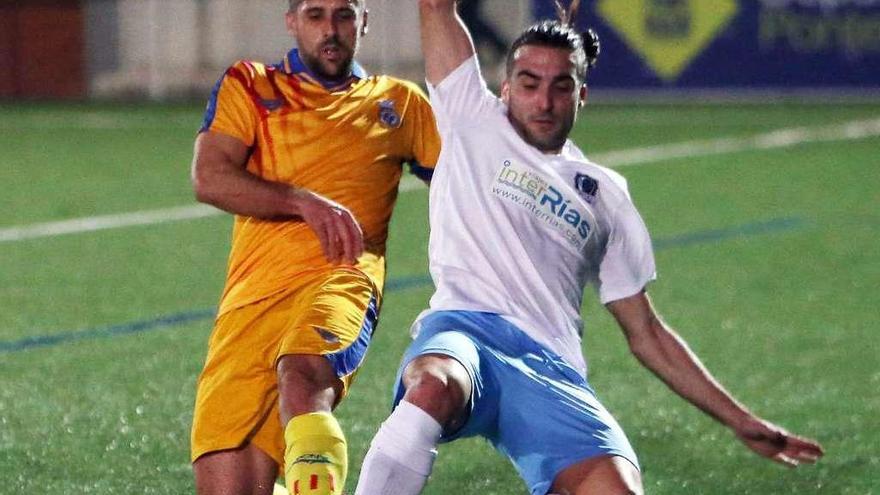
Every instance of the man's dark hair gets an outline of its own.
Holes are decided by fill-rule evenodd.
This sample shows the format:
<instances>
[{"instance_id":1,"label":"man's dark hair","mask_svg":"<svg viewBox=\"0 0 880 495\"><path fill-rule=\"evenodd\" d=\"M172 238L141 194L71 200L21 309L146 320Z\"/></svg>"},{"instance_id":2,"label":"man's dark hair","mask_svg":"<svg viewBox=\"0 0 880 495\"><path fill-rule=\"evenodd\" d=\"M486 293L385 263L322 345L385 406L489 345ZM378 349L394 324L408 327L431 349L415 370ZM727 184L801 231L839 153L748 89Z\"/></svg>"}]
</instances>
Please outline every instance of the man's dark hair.
<instances>
[{"instance_id":1,"label":"man's dark hair","mask_svg":"<svg viewBox=\"0 0 880 495\"><path fill-rule=\"evenodd\" d=\"M294 12L303 0L288 0L289 8L289 12ZM358 2L360 6L364 6L364 1L362 0Z\"/></svg>"},{"instance_id":2,"label":"man's dark hair","mask_svg":"<svg viewBox=\"0 0 880 495\"><path fill-rule=\"evenodd\" d=\"M591 28L581 34L568 23L558 20L546 20L531 26L521 33L513 42L508 52L506 62L506 72L508 77L512 76L515 56L518 49L524 46L538 46L563 49L574 52L577 75L580 82L586 81L587 73L596 63L600 50L600 44L597 34Z\"/></svg>"}]
</instances>

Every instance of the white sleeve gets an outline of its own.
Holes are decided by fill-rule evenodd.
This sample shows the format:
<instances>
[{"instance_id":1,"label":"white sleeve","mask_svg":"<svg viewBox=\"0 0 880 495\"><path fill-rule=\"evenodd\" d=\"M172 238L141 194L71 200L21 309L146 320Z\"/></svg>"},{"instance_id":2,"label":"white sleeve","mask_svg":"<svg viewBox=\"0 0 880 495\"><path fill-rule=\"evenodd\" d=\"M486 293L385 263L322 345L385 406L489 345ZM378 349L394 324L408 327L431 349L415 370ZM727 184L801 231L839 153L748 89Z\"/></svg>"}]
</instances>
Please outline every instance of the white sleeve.
<instances>
[{"instance_id":1,"label":"white sleeve","mask_svg":"<svg viewBox=\"0 0 880 495\"><path fill-rule=\"evenodd\" d=\"M607 303L637 294L650 282L656 278L656 268L650 236L640 215L631 201L627 198L620 201L618 206L613 209L613 218L610 224L611 228L604 254L599 266L599 294L602 305Z\"/></svg>"},{"instance_id":2,"label":"white sleeve","mask_svg":"<svg viewBox=\"0 0 880 495\"><path fill-rule=\"evenodd\" d=\"M432 106L437 119L438 127L442 128L457 122L473 122L488 115L485 111L487 107L494 107L501 104L500 100L491 92L482 76L476 54L465 61L435 86L428 83L428 90Z\"/></svg>"}]
</instances>

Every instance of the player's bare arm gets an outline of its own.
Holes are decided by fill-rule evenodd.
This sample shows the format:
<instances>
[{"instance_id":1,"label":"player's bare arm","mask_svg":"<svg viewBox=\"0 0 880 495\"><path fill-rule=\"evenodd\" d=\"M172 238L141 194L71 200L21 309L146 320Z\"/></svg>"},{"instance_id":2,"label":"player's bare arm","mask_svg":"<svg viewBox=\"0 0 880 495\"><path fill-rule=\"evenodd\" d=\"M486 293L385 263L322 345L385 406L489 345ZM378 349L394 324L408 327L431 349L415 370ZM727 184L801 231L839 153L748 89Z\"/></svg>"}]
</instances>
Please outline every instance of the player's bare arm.
<instances>
[{"instance_id":1,"label":"player's bare arm","mask_svg":"<svg viewBox=\"0 0 880 495\"><path fill-rule=\"evenodd\" d=\"M462 21L457 14L456 9L457 0L419 0L420 12L421 44L425 62L426 78L430 84L437 85L466 60L474 55L475 51L471 38Z\"/></svg>"},{"instance_id":2,"label":"player's bare arm","mask_svg":"<svg viewBox=\"0 0 880 495\"><path fill-rule=\"evenodd\" d=\"M667 384L673 391L725 425L731 428L740 440L756 453L786 465L795 466L801 463L813 463L823 455L822 447L814 441L793 435L785 430L756 416L729 394L709 372L680 336L663 321L654 309L645 291L635 295L609 303L607 307L622 328L632 352L640 362Z\"/></svg>"},{"instance_id":3,"label":"player's bare arm","mask_svg":"<svg viewBox=\"0 0 880 495\"><path fill-rule=\"evenodd\" d=\"M266 180L249 173L245 168L250 149L236 138L219 133L207 131L200 134L196 140L191 176L193 187L197 200L235 214L266 219L283 219L300 218L310 226L319 239L325 256L331 262L353 263L363 251L363 235L360 227L349 210L339 204L310 191L285 184Z\"/></svg>"}]
</instances>

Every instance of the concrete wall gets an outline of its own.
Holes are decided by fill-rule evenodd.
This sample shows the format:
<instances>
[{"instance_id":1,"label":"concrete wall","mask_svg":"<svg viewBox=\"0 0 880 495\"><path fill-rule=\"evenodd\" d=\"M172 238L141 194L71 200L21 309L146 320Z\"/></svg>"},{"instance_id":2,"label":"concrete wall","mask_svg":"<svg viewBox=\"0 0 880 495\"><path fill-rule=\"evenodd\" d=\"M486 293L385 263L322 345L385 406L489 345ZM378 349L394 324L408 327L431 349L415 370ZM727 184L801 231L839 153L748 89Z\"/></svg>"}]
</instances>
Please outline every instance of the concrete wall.
<instances>
[{"instance_id":1,"label":"concrete wall","mask_svg":"<svg viewBox=\"0 0 880 495\"><path fill-rule=\"evenodd\" d=\"M112 33L103 28L103 37L117 46L116 53L107 56L115 59L115 65L108 68L106 63L91 63L91 93L96 96L131 95L144 94L157 99L169 97L203 94L233 61L244 58L275 62L294 44L284 27L285 0L90 0L89 17L92 21L114 19L117 31ZM415 0L368 0L369 16L369 32L363 43L358 59L372 72L385 72L419 80L423 79L418 30L418 14ZM528 0L485 0L484 10L503 32L511 36L523 26L528 15Z\"/></svg>"}]
</instances>

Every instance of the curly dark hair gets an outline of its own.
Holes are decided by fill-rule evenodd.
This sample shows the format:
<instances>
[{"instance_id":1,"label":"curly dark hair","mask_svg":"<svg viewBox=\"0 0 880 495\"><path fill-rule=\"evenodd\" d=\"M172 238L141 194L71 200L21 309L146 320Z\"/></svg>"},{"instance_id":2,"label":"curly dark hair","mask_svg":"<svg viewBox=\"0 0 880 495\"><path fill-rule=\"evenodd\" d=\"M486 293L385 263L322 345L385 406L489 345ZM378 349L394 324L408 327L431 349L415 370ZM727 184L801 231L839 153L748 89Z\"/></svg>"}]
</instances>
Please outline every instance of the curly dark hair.
<instances>
[{"instance_id":1,"label":"curly dark hair","mask_svg":"<svg viewBox=\"0 0 880 495\"><path fill-rule=\"evenodd\" d=\"M580 33L565 20L545 20L529 27L514 40L508 52L506 62L506 71L509 78L512 74L515 54L520 47L530 45L565 49L575 53L577 73L580 81L584 82L590 69L595 66L600 52L600 44L598 36L592 28Z\"/></svg>"},{"instance_id":2,"label":"curly dark hair","mask_svg":"<svg viewBox=\"0 0 880 495\"><path fill-rule=\"evenodd\" d=\"M292 12L296 10L299 5L304 0L288 0L289 10L290 11ZM358 0L358 4L362 7L364 4L365 0Z\"/></svg>"}]
</instances>

